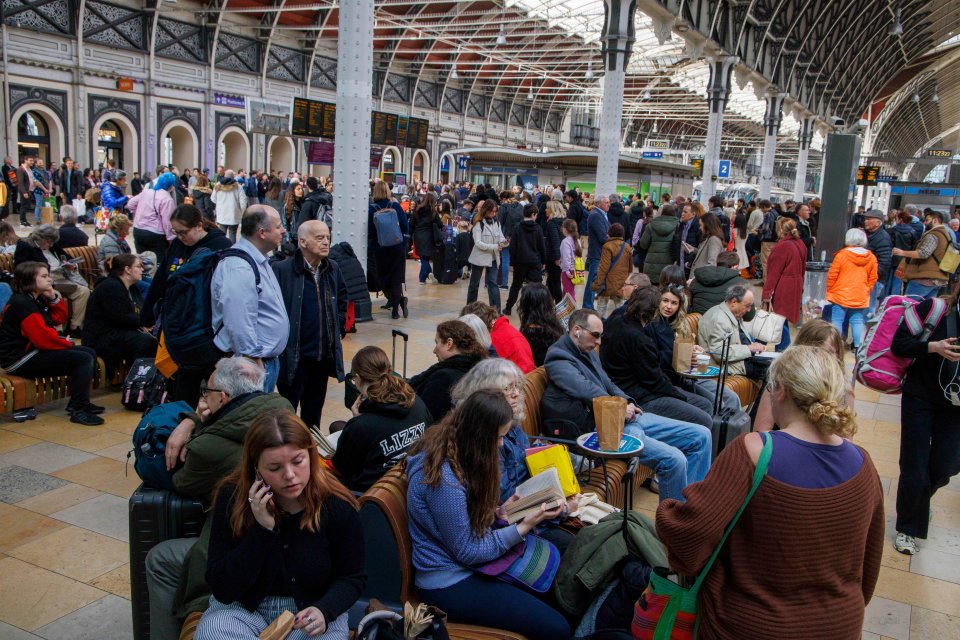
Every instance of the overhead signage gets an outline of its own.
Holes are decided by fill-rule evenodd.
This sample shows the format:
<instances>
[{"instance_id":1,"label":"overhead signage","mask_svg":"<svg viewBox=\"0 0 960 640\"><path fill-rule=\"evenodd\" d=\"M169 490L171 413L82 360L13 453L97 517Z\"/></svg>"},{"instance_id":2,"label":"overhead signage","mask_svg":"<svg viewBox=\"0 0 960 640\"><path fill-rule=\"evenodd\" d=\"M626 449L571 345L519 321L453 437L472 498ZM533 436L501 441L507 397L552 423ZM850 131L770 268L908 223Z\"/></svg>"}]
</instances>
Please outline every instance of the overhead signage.
<instances>
[{"instance_id":1,"label":"overhead signage","mask_svg":"<svg viewBox=\"0 0 960 640\"><path fill-rule=\"evenodd\" d=\"M669 149L669 140L654 139L650 139L652 140L647 140L644 146L651 149Z\"/></svg>"},{"instance_id":2,"label":"overhead signage","mask_svg":"<svg viewBox=\"0 0 960 640\"><path fill-rule=\"evenodd\" d=\"M458 157L458 166L460 171L466 171L468 167L469 156L462 155Z\"/></svg>"},{"instance_id":3,"label":"overhead signage","mask_svg":"<svg viewBox=\"0 0 960 640\"><path fill-rule=\"evenodd\" d=\"M383 154L383 149L376 147L371 147L370 156L370 168L375 170L379 168Z\"/></svg>"},{"instance_id":4,"label":"overhead signage","mask_svg":"<svg viewBox=\"0 0 960 640\"><path fill-rule=\"evenodd\" d=\"M245 106L245 101L244 97L218 93L214 93L214 104L222 106L244 108Z\"/></svg>"},{"instance_id":5,"label":"overhead signage","mask_svg":"<svg viewBox=\"0 0 960 640\"><path fill-rule=\"evenodd\" d=\"M731 160L720 160L719 162L717 176L719 178L729 178L731 171Z\"/></svg>"},{"instance_id":6,"label":"overhead signage","mask_svg":"<svg viewBox=\"0 0 960 640\"><path fill-rule=\"evenodd\" d=\"M951 150L945 149L929 149L925 152L927 157L945 158L952 158L954 154Z\"/></svg>"},{"instance_id":7,"label":"overhead signage","mask_svg":"<svg viewBox=\"0 0 960 640\"><path fill-rule=\"evenodd\" d=\"M882 174L877 176L877 182L891 182L896 181L900 178L896 175L892 175Z\"/></svg>"},{"instance_id":8,"label":"overhead signage","mask_svg":"<svg viewBox=\"0 0 960 640\"><path fill-rule=\"evenodd\" d=\"M862 186L873 186L877 184L880 168L879 166L869 165L860 165L857 170L856 179L856 184Z\"/></svg>"},{"instance_id":9,"label":"overhead signage","mask_svg":"<svg viewBox=\"0 0 960 640\"><path fill-rule=\"evenodd\" d=\"M703 162L703 157L699 158L692 158L691 164L697 176L702 176Z\"/></svg>"},{"instance_id":10,"label":"overhead signage","mask_svg":"<svg viewBox=\"0 0 960 640\"><path fill-rule=\"evenodd\" d=\"M645 151L641 153L643 159L662 159L664 154L658 151Z\"/></svg>"},{"instance_id":11,"label":"overhead signage","mask_svg":"<svg viewBox=\"0 0 960 640\"><path fill-rule=\"evenodd\" d=\"M335 145L330 142L325 142L311 141L307 143L307 164L332 165L334 160L334 153Z\"/></svg>"},{"instance_id":12,"label":"overhead signage","mask_svg":"<svg viewBox=\"0 0 960 640\"><path fill-rule=\"evenodd\" d=\"M116 82L116 87L118 91L127 91L125 92L133 91L134 87L134 78L118 78Z\"/></svg>"}]
</instances>

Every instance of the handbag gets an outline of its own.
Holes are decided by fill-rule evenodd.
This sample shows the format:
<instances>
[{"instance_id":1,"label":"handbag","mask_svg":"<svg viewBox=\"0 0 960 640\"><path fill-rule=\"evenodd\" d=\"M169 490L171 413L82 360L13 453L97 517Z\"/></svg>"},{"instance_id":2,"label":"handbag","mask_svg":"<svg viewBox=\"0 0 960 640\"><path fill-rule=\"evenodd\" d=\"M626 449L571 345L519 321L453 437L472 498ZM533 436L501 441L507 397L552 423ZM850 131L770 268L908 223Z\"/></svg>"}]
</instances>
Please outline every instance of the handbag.
<instances>
[{"instance_id":1,"label":"handbag","mask_svg":"<svg viewBox=\"0 0 960 640\"><path fill-rule=\"evenodd\" d=\"M781 341L786 318L778 314L762 309L757 309L753 320L748 323L744 323L746 331L754 337L757 341L769 344L779 344Z\"/></svg>"},{"instance_id":2,"label":"handbag","mask_svg":"<svg viewBox=\"0 0 960 640\"><path fill-rule=\"evenodd\" d=\"M691 587L685 588L669 579L669 569L657 566L651 574L649 584L635 604L631 628L634 640L692 640L697 637L698 617L698 595L705 579L717 558L724 544L761 483L766 474L773 448L773 439L767 435L764 439L764 445L755 469L752 486L740 507L725 530L717 546Z\"/></svg>"},{"instance_id":3,"label":"handbag","mask_svg":"<svg viewBox=\"0 0 960 640\"><path fill-rule=\"evenodd\" d=\"M529 589L538 593L545 593L551 588L560 565L560 553L552 543L530 532L523 542L516 545L500 557L477 568L478 572L511 584Z\"/></svg>"},{"instance_id":4,"label":"handbag","mask_svg":"<svg viewBox=\"0 0 960 640\"><path fill-rule=\"evenodd\" d=\"M586 279L586 270L584 261L582 257L575 257L574 262L574 274L571 283L575 285L585 284Z\"/></svg>"}]
</instances>

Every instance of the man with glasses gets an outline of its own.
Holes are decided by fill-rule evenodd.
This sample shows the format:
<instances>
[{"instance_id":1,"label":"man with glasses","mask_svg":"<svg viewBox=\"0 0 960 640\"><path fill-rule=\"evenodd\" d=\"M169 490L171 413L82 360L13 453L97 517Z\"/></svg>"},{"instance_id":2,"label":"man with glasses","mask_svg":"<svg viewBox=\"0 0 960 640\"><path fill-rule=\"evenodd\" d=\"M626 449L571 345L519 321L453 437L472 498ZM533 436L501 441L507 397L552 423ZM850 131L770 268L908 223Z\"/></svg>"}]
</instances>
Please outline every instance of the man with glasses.
<instances>
[{"instance_id":1,"label":"man with glasses","mask_svg":"<svg viewBox=\"0 0 960 640\"><path fill-rule=\"evenodd\" d=\"M278 281L289 321L289 339L282 356L278 384L279 391L296 409L299 405L301 417L308 426L319 426L329 378L334 377L341 382L345 379L341 340L344 336L348 301L347 289L338 264L329 258L331 235L328 225L318 220L309 220L301 224L297 230L298 248L293 256L281 262L274 262L272 267Z\"/></svg>"},{"instance_id":2,"label":"man with glasses","mask_svg":"<svg viewBox=\"0 0 960 640\"><path fill-rule=\"evenodd\" d=\"M610 313L605 324L622 315L626 311L627 302L637 288L651 285L651 280L645 273L633 272L627 278L619 293L624 302Z\"/></svg>"},{"instance_id":3,"label":"man with glasses","mask_svg":"<svg viewBox=\"0 0 960 640\"><path fill-rule=\"evenodd\" d=\"M183 496L201 500L208 505L217 484L234 470L240 460L243 439L251 422L259 415L270 410L292 410L289 402L280 395L263 393L265 372L262 368L247 358L235 356L221 359L208 379L201 383L201 396L196 412L182 414L180 423L168 437L165 453L167 470L171 472L175 491ZM186 566L188 554L206 554L205 544L197 545L198 538L184 538L164 541L152 548L145 559L150 608L151 639L156 640L178 640L180 631L180 620L172 614L178 586ZM205 562L191 564L205 566ZM190 597L197 595L188 591Z\"/></svg>"},{"instance_id":4,"label":"man with glasses","mask_svg":"<svg viewBox=\"0 0 960 640\"><path fill-rule=\"evenodd\" d=\"M741 285L733 285L727 289L723 302L709 309L702 317L698 325L697 342L712 358L712 364L722 368L720 357L724 342L729 336L730 340L729 354L727 360L728 374L733 375L743 375L761 381L765 378L766 366L757 366L750 360L754 356L767 350L766 346L752 338L744 328L742 322L753 310L755 297L751 288ZM713 395L716 391L716 381L705 380L697 382L701 388L707 390ZM728 401L736 395L724 390L724 405L729 407ZM739 399L733 406L739 408Z\"/></svg>"},{"instance_id":5,"label":"man with glasses","mask_svg":"<svg viewBox=\"0 0 960 640\"><path fill-rule=\"evenodd\" d=\"M602 396L619 396L628 400L624 432L642 439L645 447L638 457L640 463L655 470L659 479L661 500L672 498L683 500L682 491L688 484L702 480L709 467L711 456L711 431L703 426L643 412L610 378L604 370L597 352L603 338L603 321L595 310L579 309L569 317L569 332L559 339L547 352L545 363L548 385L541 402L542 428L545 435L573 439L596 428L592 408L594 398Z\"/></svg>"}]
</instances>

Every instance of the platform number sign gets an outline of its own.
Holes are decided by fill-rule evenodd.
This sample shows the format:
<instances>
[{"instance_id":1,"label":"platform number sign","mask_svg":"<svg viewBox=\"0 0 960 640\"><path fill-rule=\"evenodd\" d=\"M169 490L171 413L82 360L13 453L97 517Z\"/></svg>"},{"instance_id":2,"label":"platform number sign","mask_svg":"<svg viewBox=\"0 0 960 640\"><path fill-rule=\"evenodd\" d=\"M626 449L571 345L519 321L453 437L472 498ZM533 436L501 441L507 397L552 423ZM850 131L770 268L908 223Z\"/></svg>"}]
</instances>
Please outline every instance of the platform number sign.
<instances>
[{"instance_id":1,"label":"platform number sign","mask_svg":"<svg viewBox=\"0 0 960 640\"><path fill-rule=\"evenodd\" d=\"M718 178L729 178L731 170L731 160L720 160L719 163L717 175Z\"/></svg>"}]
</instances>

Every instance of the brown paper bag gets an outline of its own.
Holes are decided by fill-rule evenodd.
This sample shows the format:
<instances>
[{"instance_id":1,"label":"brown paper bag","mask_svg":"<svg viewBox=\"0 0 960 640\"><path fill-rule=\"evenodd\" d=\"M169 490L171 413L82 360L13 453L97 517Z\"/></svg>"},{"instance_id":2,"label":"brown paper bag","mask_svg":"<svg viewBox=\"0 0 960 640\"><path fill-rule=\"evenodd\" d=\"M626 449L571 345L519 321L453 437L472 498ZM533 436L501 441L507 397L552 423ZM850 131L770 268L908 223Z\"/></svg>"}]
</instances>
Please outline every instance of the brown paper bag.
<instances>
[{"instance_id":1,"label":"brown paper bag","mask_svg":"<svg viewBox=\"0 0 960 640\"><path fill-rule=\"evenodd\" d=\"M53 224L55 219L53 209L51 206L48 205L41 208L41 224Z\"/></svg>"},{"instance_id":2,"label":"brown paper bag","mask_svg":"<svg viewBox=\"0 0 960 640\"><path fill-rule=\"evenodd\" d=\"M607 451L615 451L619 450L626 414L627 400L621 397L609 396L602 396L593 399L594 416L600 449Z\"/></svg>"},{"instance_id":3,"label":"brown paper bag","mask_svg":"<svg viewBox=\"0 0 960 640\"><path fill-rule=\"evenodd\" d=\"M692 338L678 338L675 340L672 363L673 369L677 372L686 372L691 370L692 366L693 351L696 344L695 340Z\"/></svg>"}]
</instances>

